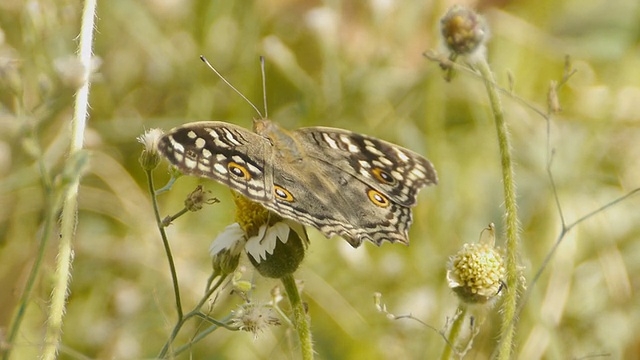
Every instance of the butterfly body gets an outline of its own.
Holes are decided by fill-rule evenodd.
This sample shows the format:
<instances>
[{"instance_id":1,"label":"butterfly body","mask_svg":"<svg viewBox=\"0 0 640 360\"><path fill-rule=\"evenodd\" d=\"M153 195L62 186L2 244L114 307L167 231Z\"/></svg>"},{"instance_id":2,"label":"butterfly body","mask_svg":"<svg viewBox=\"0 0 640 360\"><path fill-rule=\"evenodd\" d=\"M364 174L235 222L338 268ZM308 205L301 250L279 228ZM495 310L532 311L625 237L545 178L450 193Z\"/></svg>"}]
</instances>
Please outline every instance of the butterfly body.
<instances>
[{"instance_id":1,"label":"butterfly body","mask_svg":"<svg viewBox=\"0 0 640 360\"><path fill-rule=\"evenodd\" d=\"M408 229L412 220L411 208L416 204L418 191L425 186L437 183L437 175L431 163L423 157L408 150L382 140L340 129L320 127L310 127L289 131L266 119L254 120L254 132L232 124L214 121L190 123L172 130L163 136L159 143L159 151L185 174L213 179L228 186L279 215L316 228L328 237L338 234L356 248L366 239L380 245L384 240L408 244Z\"/></svg>"}]
</instances>

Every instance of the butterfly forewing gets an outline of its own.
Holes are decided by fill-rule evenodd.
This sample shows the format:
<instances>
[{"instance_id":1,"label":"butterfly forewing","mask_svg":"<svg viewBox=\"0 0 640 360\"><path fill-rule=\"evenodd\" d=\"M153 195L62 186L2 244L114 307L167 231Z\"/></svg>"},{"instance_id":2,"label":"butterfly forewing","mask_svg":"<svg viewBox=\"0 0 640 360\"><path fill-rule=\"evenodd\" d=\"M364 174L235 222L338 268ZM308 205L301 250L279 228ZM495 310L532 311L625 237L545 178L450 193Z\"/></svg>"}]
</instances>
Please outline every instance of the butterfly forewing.
<instances>
[{"instance_id":1,"label":"butterfly forewing","mask_svg":"<svg viewBox=\"0 0 640 360\"><path fill-rule=\"evenodd\" d=\"M270 201L272 192L265 189L265 154L270 146L269 141L263 137L238 126L222 122L197 122L178 127L170 131L161 138L158 145L159 151L175 166L185 174L213 179L241 193L251 199L260 202Z\"/></svg>"}]
</instances>

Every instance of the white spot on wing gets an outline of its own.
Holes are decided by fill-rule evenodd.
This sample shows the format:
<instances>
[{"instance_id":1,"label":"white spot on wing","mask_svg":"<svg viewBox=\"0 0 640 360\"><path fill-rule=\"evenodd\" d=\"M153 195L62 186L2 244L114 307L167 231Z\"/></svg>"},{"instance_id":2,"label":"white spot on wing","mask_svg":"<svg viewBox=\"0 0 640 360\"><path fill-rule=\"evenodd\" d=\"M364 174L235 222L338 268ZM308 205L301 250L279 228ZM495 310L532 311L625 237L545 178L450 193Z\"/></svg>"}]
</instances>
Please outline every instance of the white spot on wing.
<instances>
[{"instance_id":1,"label":"white spot on wing","mask_svg":"<svg viewBox=\"0 0 640 360\"><path fill-rule=\"evenodd\" d=\"M418 179L420 179L425 178L425 174L418 169L417 168L413 168L410 173Z\"/></svg>"},{"instance_id":2,"label":"white spot on wing","mask_svg":"<svg viewBox=\"0 0 640 360\"><path fill-rule=\"evenodd\" d=\"M410 160L410 158L402 151L398 149L395 149L398 156L401 160L406 162Z\"/></svg>"},{"instance_id":3,"label":"white spot on wing","mask_svg":"<svg viewBox=\"0 0 640 360\"><path fill-rule=\"evenodd\" d=\"M233 135L228 129L224 128L222 128L225 134L225 138L230 142L235 145L241 145L241 144Z\"/></svg>"},{"instance_id":4,"label":"white spot on wing","mask_svg":"<svg viewBox=\"0 0 640 360\"><path fill-rule=\"evenodd\" d=\"M360 152L360 148L352 143L350 138L346 135L342 135L338 138L346 145L349 152L356 153Z\"/></svg>"},{"instance_id":5,"label":"white spot on wing","mask_svg":"<svg viewBox=\"0 0 640 360\"><path fill-rule=\"evenodd\" d=\"M188 158L186 158L184 162L185 167L192 169L196 168L197 164L197 162L192 159Z\"/></svg>"},{"instance_id":6,"label":"white spot on wing","mask_svg":"<svg viewBox=\"0 0 640 360\"><path fill-rule=\"evenodd\" d=\"M182 153L184 153L184 146L174 140L172 136L170 139L172 147L173 147L175 152Z\"/></svg>"},{"instance_id":7,"label":"white spot on wing","mask_svg":"<svg viewBox=\"0 0 640 360\"><path fill-rule=\"evenodd\" d=\"M378 148L374 147L368 147L370 146L366 147L367 150L372 153L379 156L383 156L384 154Z\"/></svg>"},{"instance_id":8,"label":"white spot on wing","mask_svg":"<svg viewBox=\"0 0 640 360\"><path fill-rule=\"evenodd\" d=\"M385 157L380 157L378 160L382 163L388 166L392 166L393 164L394 163L387 158Z\"/></svg>"},{"instance_id":9,"label":"white spot on wing","mask_svg":"<svg viewBox=\"0 0 640 360\"><path fill-rule=\"evenodd\" d=\"M223 141L218 137L216 135L216 137L212 139L214 139L214 145L218 147L227 148L229 148L229 145Z\"/></svg>"},{"instance_id":10,"label":"white spot on wing","mask_svg":"<svg viewBox=\"0 0 640 360\"><path fill-rule=\"evenodd\" d=\"M335 140L330 137L329 134L325 133L323 133L322 136L325 141L331 148L338 149L338 146Z\"/></svg>"},{"instance_id":11,"label":"white spot on wing","mask_svg":"<svg viewBox=\"0 0 640 360\"><path fill-rule=\"evenodd\" d=\"M248 163L246 163L248 170L252 173L261 173L261 170L257 167L252 164Z\"/></svg>"},{"instance_id":12,"label":"white spot on wing","mask_svg":"<svg viewBox=\"0 0 640 360\"><path fill-rule=\"evenodd\" d=\"M217 162L214 166L215 171L221 174L226 175L227 173L227 169L222 165L218 163Z\"/></svg>"},{"instance_id":13,"label":"white spot on wing","mask_svg":"<svg viewBox=\"0 0 640 360\"><path fill-rule=\"evenodd\" d=\"M362 160L360 160L359 163L362 168L368 169L372 166L371 165L369 162Z\"/></svg>"},{"instance_id":14,"label":"white spot on wing","mask_svg":"<svg viewBox=\"0 0 640 360\"><path fill-rule=\"evenodd\" d=\"M245 164L245 162L243 158L237 155L233 155L231 159L235 162L239 164Z\"/></svg>"}]
</instances>

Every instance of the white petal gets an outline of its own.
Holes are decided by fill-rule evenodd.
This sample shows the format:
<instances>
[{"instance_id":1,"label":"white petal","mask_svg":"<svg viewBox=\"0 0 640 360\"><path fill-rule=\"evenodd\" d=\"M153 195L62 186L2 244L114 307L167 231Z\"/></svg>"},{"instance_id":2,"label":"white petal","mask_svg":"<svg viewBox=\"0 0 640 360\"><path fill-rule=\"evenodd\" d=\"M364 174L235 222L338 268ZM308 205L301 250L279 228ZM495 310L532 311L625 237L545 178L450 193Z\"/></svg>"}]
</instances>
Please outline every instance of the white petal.
<instances>
[{"instance_id":1,"label":"white petal","mask_svg":"<svg viewBox=\"0 0 640 360\"><path fill-rule=\"evenodd\" d=\"M266 236L268 239L271 235L272 236L278 239L283 243L287 243L290 230L290 226L283 222L278 222L268 229L267 228L267 232Z\"/></svg>"},{"instance_id":2,"label":"white petal","mask_svg":"<svg viewBox=\"0 0 640 360\"><path fill-rule=\"evenodd\" d=\"M258 263L264 259L266 259L266 253L270 247L270 253L272 253L275 246L275 241L271 245L265 238L267 227L267 225L262 225L259 229L258 235L249 238L245 246L245 251Z\"/></svg>"},{"instance_id":3,"label":"white petal","mask_svg":"<svg viewBox=\"0 0 640 360\"><path fill-rule=\"evenodd\" d=\"M459 277L454 274L456 273L452 270L447 270L446 276L448 283L449 288L454 288L459 287L465 285L460 282L460 281Z\"/></svg>"},{"instance_id":4,"label":"white petal","mask_svg":"<svg viewBox=\"0 0 640 360\"><path fill-rule=\"evenodd\" d=\"M265 260L267 256L266 254L273 254L278 239L285 244L287 242L290 229L286 223L279 222L271 226L262 225L259 230L259 235L249 238L245 247L246 252L258 263L263 260Z\"/></svg>"},{"instance_id":5,"label":"white petal","mask_svg":"<svg viewBox=\"0 0 640 360\"><path fill-rule=\"evenodd\" d=\"M245 238L244 232L238 223L233 223L225 228L216 238L212 243L209 249L210 255L213 256L217 254L226 249L229 250L234 250L239 249L239 246Z\"/></svg>"},{"instance_id":6,"label":"white petal","mask_svg":"<svg viewBox=\"0 0 640 360\"><path fill-rule=\"evenodd\" d=\"M309 240L308 235L304 226L304 225L289 219L285 219L284 221L288 226L289 228L295 232L302 241L304 245L305 245L309 244ZM288 235L287 233L287 237L288 239Z\"/></svg>"},{"instance_id":7,"label":"white petal","mask_svg":"<svg viewBox=\"0 0 640 360\"><path fill-rule=\"evenodd\" d=\"M137 137L138 142L139 142L145 146L145 150L154 152L157 151L157 145L160 139L164 133L161 129L153 128L154 129L147 130L144 134Z\"/></svg>"}]
</instances>

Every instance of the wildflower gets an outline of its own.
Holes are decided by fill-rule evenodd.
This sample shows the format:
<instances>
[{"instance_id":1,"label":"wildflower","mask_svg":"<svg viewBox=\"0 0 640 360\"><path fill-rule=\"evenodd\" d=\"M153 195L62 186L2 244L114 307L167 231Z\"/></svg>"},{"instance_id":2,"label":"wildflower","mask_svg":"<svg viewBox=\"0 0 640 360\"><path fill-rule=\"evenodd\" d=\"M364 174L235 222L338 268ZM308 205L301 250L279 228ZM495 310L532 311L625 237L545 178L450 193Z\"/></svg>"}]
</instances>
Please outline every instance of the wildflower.
<instances>
[{"instance_id":1,"label":"wildflower","mask_svg":"<svg viewBox=\"0 0 640 360\"><path fill-rule=\"evenodd\" d=\"M137 138L138 142L144 145L144 149L139 159L139 161L143 168L148 171L155 169L159 163L161 159L160 155L158 151L158 142L163 134L162 130L156 128L145 131L145 133Z\"/></svg>"},{"instance_id":2,"label":"wildflower","mask_svg":"<svg viewBox=\"0 0 640 360\"><path fill-rule=\"evenodd\" d=\"M485 303L499 295L501 289L504 284L505 270L503 258L499 250L494 247L495 237L493 223L488 228L484 230L479 242L474 244L464 244L461 250L449 260L447 274L447 278L449 286L464 302L478 304Z\"/></svg>"},{"instance_id":3,"label":"wildflower","mask_svg":"<svg viewBox=\"0 0 640 360\"><path fill-rule=\"evenodd\" d=\"M241 195L234 193L234 198L237 207L236 216L237 222L227 227L214 241L210 249L210 253L214 257L225 249L244 249L252 263L263 276L274 278L280 278L295 271L304 257L304 251L308 239L303 226L292 221L283 219L277 215L270 212L259 204L252 202Z\"/></svg>"},{"instance_id":4,"label":"wildflower","mask_svg":"<svg viewBox=\"0 0 640 360\"><path fill-rule=\"evenodd\" d=\"M273 278L280 278L295 271L303 259L307 239L306 234L302 225L286 220L282 220L270 226L266 225L261 226L259 234L248 239L245 249L249 255L249 259L256 268L263 276Z\"/></svg>"},{"instance_id":5,"label":"wildflower","mask_svg":"<svg viewBox=\"0 0 640 360\"><path fill-rule=\"evenodd\" d=\"M255 338L257 338L259 332L263 331L267 327L271 325L281 325L280 319L279 319L273 315L273 310L269 305L253 303L245 303L237 310L233 311L234 318L230 321L231 325L236 327L240 330L252 332Z\"/></svg>"},{"instance_id":6,"label":"wildflower","mask_svg":"<svg viewBox=\"0 0 640 360\"><path fill-rule=\"evenodd\" d=\"M446 47L451 51L453 60L457 55L472 55L478 51L483 52L485 44L488 38L488 28L484 19L472 10L460 5L453 5L440 20L441 29L441 33L444 38Z\"/></svg>"}]
</instances>

